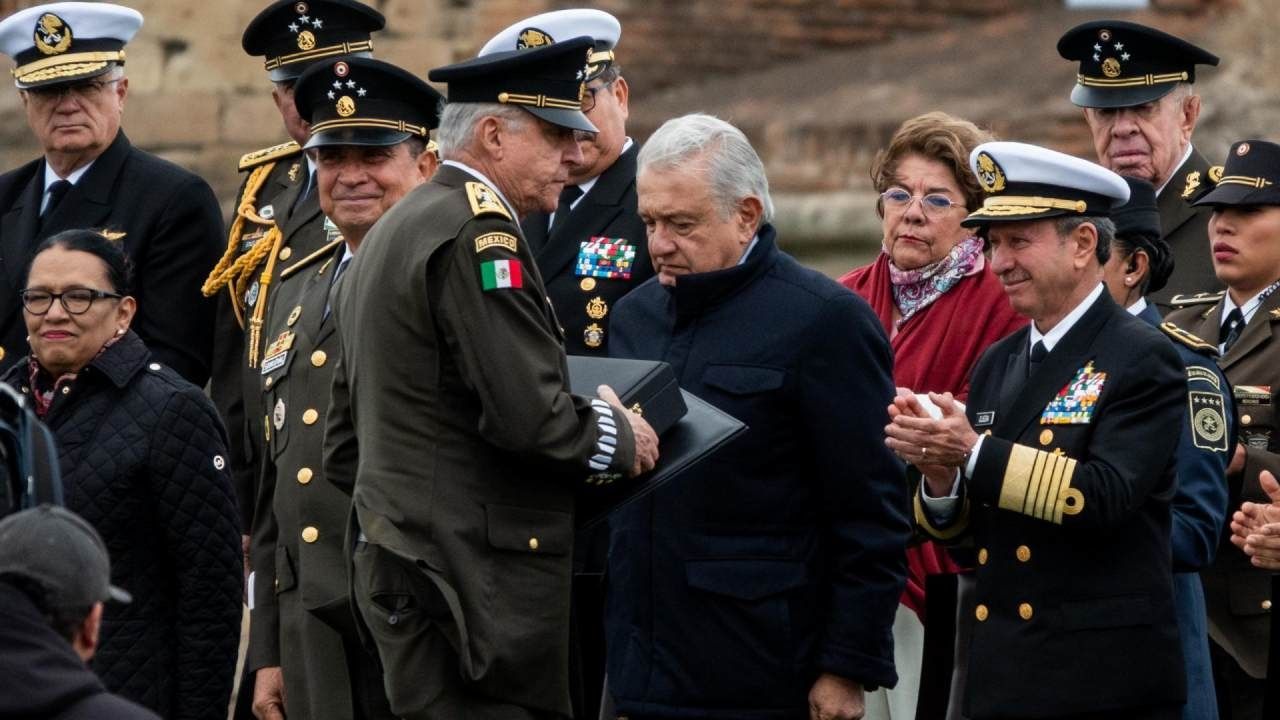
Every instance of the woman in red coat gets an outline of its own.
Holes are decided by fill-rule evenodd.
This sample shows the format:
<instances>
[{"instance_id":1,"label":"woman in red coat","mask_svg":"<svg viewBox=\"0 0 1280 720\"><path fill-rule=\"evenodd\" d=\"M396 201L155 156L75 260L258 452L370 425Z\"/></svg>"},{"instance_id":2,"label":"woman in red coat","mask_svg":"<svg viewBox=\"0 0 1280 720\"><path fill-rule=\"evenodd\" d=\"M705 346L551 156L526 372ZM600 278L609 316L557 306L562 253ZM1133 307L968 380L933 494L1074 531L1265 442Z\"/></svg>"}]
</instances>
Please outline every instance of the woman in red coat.
<instances>
[{"instance_id":1,"label":"woman in red coat","mask_svg":"<svg viewBox=\"0 0 1280 720\"><path fill-rule=\"evenodd\" d=\"M871 304L892 342L895 385L919 392L950 392L962 400L968 395L970 372L985 348L1026 323L1010 306L999 281L987 265L982 241L959 224L982 201L982 190L967 164L972 148L992 138L970 122L936 111L905 121L873 162L870 175L880 198L876 209L882 221L882 251L873 263L846 274L840 281ZM897 688L868 697L867 718L914 718L919 687L925 611L925 576L957 570L943 551L929 541L908 549L909 574L901 604L914 613L901 610L894 628L899 680Z\"/></svg>"}]
</instances>

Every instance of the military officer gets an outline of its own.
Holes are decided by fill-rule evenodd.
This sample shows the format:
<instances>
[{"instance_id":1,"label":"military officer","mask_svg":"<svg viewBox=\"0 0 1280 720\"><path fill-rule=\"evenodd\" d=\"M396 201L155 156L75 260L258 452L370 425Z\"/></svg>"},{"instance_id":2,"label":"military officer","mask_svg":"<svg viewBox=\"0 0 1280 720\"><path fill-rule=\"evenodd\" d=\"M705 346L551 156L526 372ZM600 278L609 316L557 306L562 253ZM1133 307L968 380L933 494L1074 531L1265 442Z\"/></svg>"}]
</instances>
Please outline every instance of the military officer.
<instances>
[{"instance_id":1,"label":"military officer","mask_svg":"<svg viewBox=\"0 0 1280 720\"><path fill-rule=\"evenodd\" d=\"M103 229L120 241L135 267L138 313L132 325L156 358L199 386L208 380L214 306L198 294L199 274L216 260L222 227L217 200L209 186L195 174L132 146L121 127L130 82L125 73L125 47L143 24L143 16L133 9L107 3L66 2L39 5L18 11L0 22L0 50L17 63L12 71L29 127L43 149L43 156L0 177L0 370L27 354L26 331L18 298L25 270L39 241L62 230L91 227Z\"/></svg>"},{"instance_id":2,"label":"military officer","mask_svg":"<svg viewBox=\"0 0 1280 720\"><path fill-rule=\"evenodd\" d=\"M1176 262L1166 288L1151 297L1164 314L1171 310L1170 299L1176 294L1220 289L1207 251L1207 209L1191 207L1183 199L1203 183L1210 164L1190 143L1201 109L1201 99L1194 91L1197 65L1218 65L1219 57L1180 38L1143 25L1113 19L1083 23L1066 32L1057 43L1061 57L1080 63L1070 101L1083 108L1100 165L1120 174L1146 180L1156 186L1164 241L1169 245Z\"/></svg>"},{"instance_id":3,"label":"military officer","mask_svg":"<svg viewBox=\"0 0 1280 720\"><path fill-rule=\"evenodd\" d=\"M635 184L638 144L625 133L629 109L629 86L614 58L621 31L617 18L601 10L568 9L539 14L512 24L488 41L479 55L535 47L578 36L590 36L594 41L587 69L583 111L599 131L578 135L583 160L574 162L554 212L534 210L520 222L560 322L564 328L567 353L606 356L611 312L618 299L653 275L644 226L638 215Z\"/></svg>"},{"instance_id":4,"label":"military officer","mask_svg":"<svg viewBox=\"0 0 1280 720\"><path fill-rule=\"evenodd\" d=\"M1170 500L1175 489L1175 456L1187 400L1185 372L1175 349L1158 330L1117 306L1098 279L1115 230L1108 213L1126 201L1130 191L1123 178L1092 163L1030 145L997 141L976 147L970 161L989 198L963 222L984 232L992 248L992 264L1015 310L1034 321L1028 327L991 346L975 366L966 410L948 396L931 394L935 418L909 393L894 400L886 442L925 474L915 501L917 522L930 536L947 541L968 533L977 546L975 620L967 656L983 660L969 666L964 715L974 719L999 718L1179 719L1185 691L1170 566Z\"/></svg>"},{"instance_id":5,"label":"military officer","mask_svg":"<svg viewBox=\"0 0 1280 720\"><path fill-rule=\"evenodd\" d=\"M596 130L580 111L589 38L579 38L532 50L495 54L431 71L430 79L448 84L449 101L442 114L438 137L443 163L436 175L387 212L365 239L340 284L334 310L342 343L326 433L325 471L331 482L354 482L354 508L359 527L352 565L355 603L380 656L390 708L403 718L531 718L569 715L568 616L575 496L653 467L658 439L644 419L623 409L610 389L601 386L602 400L570 395L560 332L517 218L537 209L551 210L571 164L582 157L573 132Z\"/></svg>"},{"instance_id":6,"label":"military officer","mask_svg":"<svg viewBox=\"0 0 1280 720\"><path fill-rule=\"evenodd\" d=\"M389 717L375 663L363 656L350 616L344 540L351 503L349 487L327 482L321 467L324 423L339 346L330 306L332 288L375 221L403 195L435 173L436 158L427 133L437 125L436 109L442 97L419 78L395 66L368 58L349 58L315 64L296 82L295 95L299 115L307 119L312 133L306 147L315 150L319 204L341 236L283 268L269 316L260 373L270 421L265 429L266 449L254 520L252 560L257 577L250 643L253 657L274 655L283 674L283 686L275 682L280 673L258 671L255 706L260 717L272 717L271 709L292 717L322 718Z\"/></svg>"},{"instance_id":7,"label":"military officer","mask_svg":"<svg viewBox=\"0 0 1280 720\"><path fill-rule=\"evenodd\" d=\"M1222 353L1219 364L1234 388L1240 435L1228 473L1232 508L1244 501L1259 503L1270 502L1259 481L1260 471L1280 472L1280 422L1273 410L1274 391L1280 384L1280 254L1280 145L1251 139L1233 144L1224 168L1214 170L1205 188L1212 188L1193 201L1196 206L1212 210L1208 225L1214 270L1227 289L1224 293L1174 299L1183 306L1168 316L1170 322L1217 346ZM1219 670L1219 683L1226 683L1234 718L1259 718L1267 668L1267 642L1272 602L1268 575L1224 541L1213 566L1202 572L1211 638L1235 660Z\"/></svg>"}]
</instances>

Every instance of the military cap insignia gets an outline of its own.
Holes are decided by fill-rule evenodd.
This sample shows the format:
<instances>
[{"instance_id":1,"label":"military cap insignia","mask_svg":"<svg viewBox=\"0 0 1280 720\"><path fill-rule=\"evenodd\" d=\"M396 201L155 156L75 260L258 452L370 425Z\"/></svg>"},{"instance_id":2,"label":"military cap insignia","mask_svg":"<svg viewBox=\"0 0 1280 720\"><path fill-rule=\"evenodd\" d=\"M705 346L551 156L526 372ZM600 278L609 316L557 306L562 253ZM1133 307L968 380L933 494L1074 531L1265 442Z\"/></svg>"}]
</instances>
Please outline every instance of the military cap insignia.
<instances>
[{"instance_id":1,"label":"military cap insignia","mask_svg":"<svg viewBox=\"0 0 1280 720\"><path fill-rule=\"evenodd\" d=\"M517 251L517 238L511 234L500 232L488 233L478 236L475 240L475 252L479 253L489 248L498 247L504 248L513 253Z\"/></svg>"},{"instance_id":2,"label":"military cap insignia","mask_svg":"<svg viewBox=\"0 0 1280 720\"><path fill-rule=\"evenodd\" d=\"M1209 181L1215 184L1221 181L1224 173L1224 166L1211 166L1208 171L1207 176Z\"/></svg>"},{"instance_id":3,"label":"military cap insignia","mask_svg":"<svg viewBox=\"0 0 1280 720\"><path fill-rule=\"evenodd\" d=\"M1246 142L1241 142L1237 147L1236 151L1236 155L1241 157L1247 154L1250 150L1250 145Z\"/></svg>"},{"instance_id":4,"label":"military cap insignia","mask_svg":"<svg viewBox=\"0 0 1280 720\"><path fill-rule=\"evenodd\" d=\"M1200 171L1191 171L1186 177L1186 183L1181 196L1184 200L1190 198L1201 185Z\"/></svg>"},{"instance_id":5,"label":"military cap insignia","mask_svg":"<svg viewBox=\"0 0 1280 720\"><path fill-rule=\"evenodd\" d=\"M594 320L603 319L608 313L609 307L602 297L598 296L590 300L586 306L586 313L588 317Z\"/></svg>"},{"instance_id":6,"label":"military cap insignia","mask_svg":"<svg viewBox=\"0 0 1280 720\"><path fill-rule=\"evenodd\" d=\"M63 53L69 49L73 39L72 29L64 20L54 13L44 13L37 21L33 36L36 48L45 55L54 55Z\"/></svg>"},{"instance_id":7,"label":"military cap insignia","mask_svg":"<svg viewBox=\"0 0 1280 720\"><path fill-rule=\"evenodd\" d=\"M1070 383L1058 392L1057 396L1046 406L1041 416L1040 424L1086 424L1090 422L1107 376L1106 372L1095 371L1091 360L1078 371Z\"/></svg>"},{"instance_id":8,"label":"military cap insignia","mask_svg":"<svg viewBox=\"0 0 1280 720\"><path fill-rule=\"evenodd\" d=\"M980 185L986 193L996 193L1002 191L1006 186L1006 179L1003 170L992 156L986 152L980 152L977 158L978 173L977 174Z\"/></svg>"},{"instance_id":9,"label":"military cap insignia","mask_svg":"<svg viewBox=\"0 0 1280 720\"><path fill-rule=\"evenodd\" d=\"M530 27L522 30L518 36L516 49L521 50L540 47L552 44L554 41L550 35L539 29Z\"/></svg>"},{"instance_id":10,"label":"military cap insignia","mask_svg":"<svg viewBox=\"0 0 1280 720\"><path fill-rule=\"evenodd\" d=\"M511 220L511 216L497 196L496 192L482 183L469 181L464 184L473 216L479 216L487 214L496 214Z\"/></svg>"}]
</instances>

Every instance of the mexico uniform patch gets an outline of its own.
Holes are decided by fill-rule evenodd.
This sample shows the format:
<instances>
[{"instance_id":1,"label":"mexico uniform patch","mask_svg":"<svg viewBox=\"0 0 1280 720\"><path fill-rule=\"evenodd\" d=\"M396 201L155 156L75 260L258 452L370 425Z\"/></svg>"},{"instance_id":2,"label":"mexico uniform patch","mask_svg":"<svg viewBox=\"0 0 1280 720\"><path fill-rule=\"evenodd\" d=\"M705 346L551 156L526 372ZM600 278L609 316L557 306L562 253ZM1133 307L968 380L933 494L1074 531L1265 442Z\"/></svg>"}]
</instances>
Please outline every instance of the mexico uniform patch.
<instances>
[{"instance_id":1,"label":"mexico uniform patch","mask_svg":"<svg viewBox=\"0 0 1280 720\"><path fill-rule=\"evenodd\" d=\"M522 280L522 266L519 260L513 259L505 259L483 262L480 266L482 285L484 291L512 288L518 289L523 287Z\"/></svg>"}]
</instances>

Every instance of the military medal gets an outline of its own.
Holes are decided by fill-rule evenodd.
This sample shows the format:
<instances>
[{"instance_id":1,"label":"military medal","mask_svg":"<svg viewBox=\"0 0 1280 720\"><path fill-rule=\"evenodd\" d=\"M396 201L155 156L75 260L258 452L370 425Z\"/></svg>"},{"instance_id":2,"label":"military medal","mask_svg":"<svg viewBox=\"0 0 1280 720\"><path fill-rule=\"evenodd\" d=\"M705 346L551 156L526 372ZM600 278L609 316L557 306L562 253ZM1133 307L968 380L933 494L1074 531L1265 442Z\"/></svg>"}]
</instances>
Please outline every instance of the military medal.
<instances>
[{"instance_id":1,"label":"military medal","mask_svg":"<svg viewBox=\"0 0 1280 720\"><path fill-rule=\"evenodd\" d=\"M272 417L272 423L275 429L279 431L283 428L286 415L286 407L282 398L278 398L273 410Z\"/></svg>"},{"instance_id":2,"label":"military medal","mask_svg":"<svg viewBox=\"0 0 1280 720\"><path fill-rule=\"evenodd\" d=\"M251 307L255 305L259 297L260 289L260 281L255 280L248 290L246 292L244 300L245 300L245 305Z\"/></svg>"},{"instance_id":3,"label":"military medal","mask_svg":"<svg viewBox=\"0 0 1280 720\"><path fill-rule=\"evenodd\" d=\"M1058 392L1057 396L1045 407L1040 420L1041 424L1088 424L1091 420L1099 396L1105 383L1107 373L1095 371L1091 361L1078 371L1072 381Z\"/></svg>"},{"instance_id":4,"label":"military medal","mask_svg":"<svg viewBox=\"0 0 1280 720\"><path fill-rule=\"evenodd\" d=\"M584 333L584 342L587 347L596 348L600 347L603 343L604 339L604 329L594 322L585 328Z\"/></svg>"},{"instance_id":5,"label":"military medal","mask_svg":"<svg viewBox=\"0 0 1280 720\"><path fill-rule=\"evenodd\" d=\"M292 347L296 334L292 332L287 331L280 334L268 347L265 352L261 367L261 374L266 375L286 365L289 351Z\"/></svg>"},{"instance_id":6,"label":"military medal","mask_svg":"<svg viewBox=\"0 0 1280 720\"><path fill-rule=\"evenodd\" d=\"M598 296L588 302L586 306L586 313L588 317L594 320L603 319L608 313L609 307L602 297Z\"/></svg>"},{"instance_id":7,"label":"military medal","mask_svg":"<svg viewBox=\"0 0 1280 720\"><path fill-rule=\"evenodd\" d=\"M593 236L587 241L580 242L580 249L575 268L575 274L580 277L629 280L637 254L636 246L621 238L616 239L597 236ZM584 283L583 289L589 292Z\"/></svg>"},{"instance_id":8,"label":"military medal","mask_svg":"<svg viewBox=\"0 0 1280 720\"><path fill-rule=\"evenodd\" d=\"M294 307L287 319L287 325L291 327L295 325L300 316L303 308L299 305Z\"/></svg>"}]
</instances>

